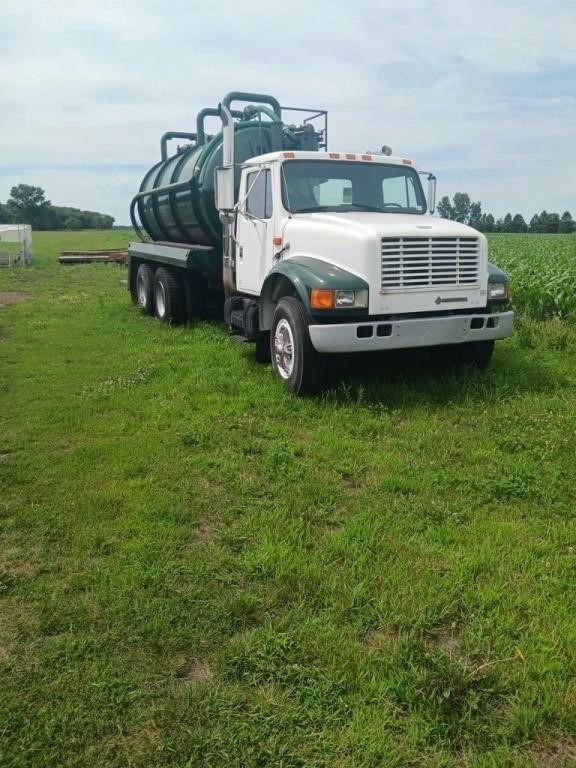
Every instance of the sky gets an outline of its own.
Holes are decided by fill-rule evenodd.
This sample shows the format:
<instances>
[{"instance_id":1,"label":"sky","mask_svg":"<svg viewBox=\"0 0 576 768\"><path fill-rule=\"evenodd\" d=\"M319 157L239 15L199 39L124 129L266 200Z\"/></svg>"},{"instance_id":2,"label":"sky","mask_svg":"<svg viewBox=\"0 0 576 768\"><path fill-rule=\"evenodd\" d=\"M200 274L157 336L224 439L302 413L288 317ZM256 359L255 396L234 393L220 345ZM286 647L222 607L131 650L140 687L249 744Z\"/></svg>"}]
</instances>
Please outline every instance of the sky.
<instances>
[{"instance_id":1,"label":"sky","mask_svg":"<svg viewBox=\"0 0 576 768\"><path fill-rule=\"evenodd\" d=\"M12 185L23 183L41 186L52 203L112 214L119 225L129 223L129 204L147 170L159 159L159 137L168 130L194 131L196 113L205 106L216 106L228 91L239 90L273 94L282 104L329 110L329 150L366 152L389 144L396 155L411 157L419 169L437 174L439 197L465 191L496 217L519 211L528 219L541 210L576 213L576 5L565 0L534 3L527 0L405 0L401 3L384 0L292 0L288 3L172 0L168 3L145 0L2 0L0 23L0 202L8 199Z\"/></svg>"}]
</instances>

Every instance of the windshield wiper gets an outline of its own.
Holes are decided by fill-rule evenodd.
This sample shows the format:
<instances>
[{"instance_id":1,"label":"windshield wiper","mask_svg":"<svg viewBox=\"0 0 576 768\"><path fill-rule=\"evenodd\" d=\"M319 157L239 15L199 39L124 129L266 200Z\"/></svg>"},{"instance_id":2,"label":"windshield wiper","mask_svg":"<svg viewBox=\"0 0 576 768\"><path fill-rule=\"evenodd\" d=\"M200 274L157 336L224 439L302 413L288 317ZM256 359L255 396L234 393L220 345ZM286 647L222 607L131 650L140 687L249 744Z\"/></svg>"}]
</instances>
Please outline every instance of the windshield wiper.
<instances>
[{"instance_id":1,"label":"windshield wiper","mask_svg":"<svg viewBox=\"0 0 576 768\"><path fill-rule=\"evenodd\" d=\"M292 213L298 213L319 212L323 212L333 210L335 206L315 206L311 207L301 208L296 209L292 209Z\"/></svg>"},{"instance_id":2,"label":"windshield wiper","mask_svg":"<svg viewBox=\"0 0 576 768\"><path fill-rule=\"evenodd\" d=\"M383 212L384 210L383 208L365 204L357 203L347 203L346 205L352 206L366 211L373 212Z\"/></svg>"}]
</instances>

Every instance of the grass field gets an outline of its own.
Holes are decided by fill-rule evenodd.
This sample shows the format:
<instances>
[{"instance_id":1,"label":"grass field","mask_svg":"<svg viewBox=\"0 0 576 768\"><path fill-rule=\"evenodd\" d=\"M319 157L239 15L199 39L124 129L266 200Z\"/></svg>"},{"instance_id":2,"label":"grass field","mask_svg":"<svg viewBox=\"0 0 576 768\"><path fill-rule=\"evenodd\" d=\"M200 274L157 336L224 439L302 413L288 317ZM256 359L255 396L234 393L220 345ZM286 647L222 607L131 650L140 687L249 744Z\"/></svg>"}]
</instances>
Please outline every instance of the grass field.
<instances>
[{"instance_id":1,"label":"grass field","mask_svg":"<svg viewBox=\"0 0 576 768\"><path fill-rule=\"evenodd\" d=\"M574 288L576 237L496 236L490 240L498 263L514 275L521 314L515 335L500 344L486 373L430 371L415 367L350 371L319 399L297 400L282 389L268 367L256 364L250 348L231 344L219 323L205 322L190 328L166 328L131 307L118 265L58 266L60 249L118 247L126 243L126 232L36 234L34 267L0 270L0 292L25 292L28 300L0 307L0 765L4 768L79 766L201 768L346 768L576 766L576 532L575 517L576 337Z\"/></svg>"}]
</instances>

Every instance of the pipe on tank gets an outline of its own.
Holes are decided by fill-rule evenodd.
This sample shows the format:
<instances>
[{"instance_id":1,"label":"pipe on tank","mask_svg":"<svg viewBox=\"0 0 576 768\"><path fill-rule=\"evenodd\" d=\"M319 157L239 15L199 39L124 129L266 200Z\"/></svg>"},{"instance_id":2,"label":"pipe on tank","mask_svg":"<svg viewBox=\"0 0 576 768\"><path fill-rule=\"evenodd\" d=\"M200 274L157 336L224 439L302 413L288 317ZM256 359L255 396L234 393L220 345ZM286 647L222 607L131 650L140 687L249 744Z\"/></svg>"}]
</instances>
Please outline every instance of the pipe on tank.
<instances>
[{"instance_id":1,"label":"pipe on tank","mask_svg":"<svg viewBox=\"0 0 576 768\"><path fill-rule=\"evenodd\" d=\"M204 125L205 119L207 117L219 117L220 115L218 108L214 108L206 107L198 113L196 121L196 129L197 143L199 146L206 143L206 137ZM240 119L243 117L243 112L236 110L232 110L230 113L232 117Z\"/></svg>"},{"instance_id":2,"label":"pipe on tank","mask_svg":"<svg viewBox=\"0 0 576 768\"><path fill-rule=\"evenodd\" d=\"M264 104L269 104L272 108L277 116L278 120L281 120L282 109L280 104L277 99L272 96L264 94L259 94L247 92L234 91L227 94L221 103L228 108L233 101L254 102Z\"/></svg>"},{"instance_id":3,"label":"pipe on tank","mask_svg":"<svg viewBox=\"0 0 576 768\"><path fill-rule=\"evenodd\" d=\"M277 122L278 118L275 112L270 108L266 106L258 105L260 106L253 105L249 105L243 110L243 115L245 119L252 119L260 115L265 115L269 117L273 122Z\"/></svg>"},{"instance_id":4,"label":"pipe on tank","mask_svg":"<svg viewBox=\"0 0 576 768\"><path fill-rule=\"evenodd\" d=\"M166 193L180 191L185 191L190 189L190 184L189 180L184 182L179 182L166 185L166 186L140 192L133 197L130 207L130 216L132 225L137 235L143 243L147 240L139 225L136 218L136 206L139 201L158 193Z\"/></svg>"},{"instance_id":5,"label":"pipe on tank","mask_svg":"<svg viewBox=\"0 0 576 768\"><path fill-rule=\"evenodd\" d=\"M169 140L176 138L185 138L193 141L197 141L197 134L187 132L171 131L164 134L161 138L161 160L166 161L168 157L167 152L167 144Z\"/></svg>"}]
</instances>

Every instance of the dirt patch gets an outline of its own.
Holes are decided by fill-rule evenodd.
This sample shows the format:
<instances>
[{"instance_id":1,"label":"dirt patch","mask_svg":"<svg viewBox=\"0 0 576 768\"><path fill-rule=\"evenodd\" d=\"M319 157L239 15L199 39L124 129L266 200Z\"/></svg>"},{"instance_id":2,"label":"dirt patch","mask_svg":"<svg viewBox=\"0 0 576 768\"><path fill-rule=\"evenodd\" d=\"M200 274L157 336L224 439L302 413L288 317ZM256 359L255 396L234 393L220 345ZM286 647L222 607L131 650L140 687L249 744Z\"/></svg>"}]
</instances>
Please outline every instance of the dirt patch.
<instances>
[{"instance_id":1,"label":"dirt patch","mask_svg":"<svg viewBox=\"0 0 576 768\"><path fill-rule=\"evenodd\" d=\"M534 746L528 753L538 766L542 766L542 768L570 768L576 764L576 743L569 735L566 739L547 745L542 745Z\"/></svg>"},{"instance_id":2,"label":"dirt patch","mask_svg":"<svg viewBox=\"0 0 576 768\"><path fill-rule=\"evenodd\" d=\"M462 639L455 633L455 629L452 627L442 629L430 636L427 640L426 646L435 647L439 649L448 656L456 659L460 661L466 660L463 654L462 647Z\"/></svg>"},{"instance_id":3,"label":"dirt patch","mask_svg":"<svg viewBox=\"0 0 576 768\"><path fill-rule=\"evenodd\" d=\"M3 573L7 579L30 579L36 577L41 569L38 561L34 562L28 559L22 559L20 550L14 547L3 545L0 551L0 577Z\"/></svg>"},{"instance_id":4,"label":"dirt patch","mask_svg":"<svg viewBox=\"0 0 576 768\"><path fill-rule=\"evenodd\" d=\"M211 680L213 675L210 667L207 662L201 659L195 659L191 665L182 667L176 672L176 676L181 683L190 683L198 685L204 684Z\"/></svg>"},{"instance_id":5,"label":"dirt patch","mask_svg":"<svg viewBox=\"0 0 576 768\"><path fill-rule=\"evenodd\" d=\"M214 531L213 527L210 523L202 519L198 521L195 531L195 535L194 539L196 543L204 543L208 542L212 539L214 535Z\"/></svg>"},{"instance_id":6,"label":"dirt patch","mask_svg":"<svg viewBox=\"0 0 576 768\"><path fill-rule=\"evenodd\" d=\"M363 644L367 650L376 653L385 651L392 647L399 639L398 635L391 630L385 629L375 629L368 632L363 639Z\"/></svg>"},{"instance_id":7,"label":"dirt patch","mask_svg":"<svg viewBox=\"0 0 576 768\"><path fill-rule=\"evenodd\" d=\"M0 307L18 303L26 301L32 299L31 295L23 292L0 292Z\"/></svg>"}]
</instances>

